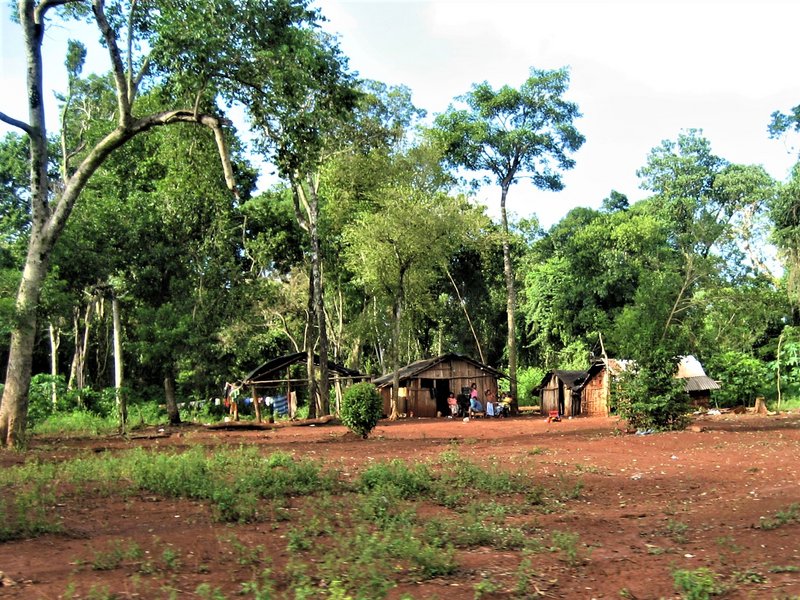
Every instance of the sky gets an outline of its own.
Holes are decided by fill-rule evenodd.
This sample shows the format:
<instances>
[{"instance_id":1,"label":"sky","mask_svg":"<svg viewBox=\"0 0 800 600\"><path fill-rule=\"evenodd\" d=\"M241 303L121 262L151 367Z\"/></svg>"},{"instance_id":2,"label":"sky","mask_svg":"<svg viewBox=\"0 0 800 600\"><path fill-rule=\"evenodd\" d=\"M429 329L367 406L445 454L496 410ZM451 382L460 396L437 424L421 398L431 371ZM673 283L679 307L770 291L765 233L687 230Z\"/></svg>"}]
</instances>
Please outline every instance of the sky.
<instances>
[{"instance_id":1,"label":"sky","mask_svg":"<svg viewBox=\"0 0 800 600\"><path fill-rule=\"evenodd\" d=\"M509 1L429 0L425 1L321 0L319 4L351 65L362 77L410 87L414 104L434 116L477 83L488 81L495 89L507 84L518 88L529 75L529 69L570 68L571 82L566 98L578 104L584 116L575 123L587 140L574 157L577 165L564 176L565 190L546 193L521 184L511 189L507 205L518 216L536 215L547 228L576 206L598 207L613 188L634 201L648 196L640 187L636 171L645 164L650 150L688 128L702 129L716 155L736 163L763 165L774 178L785 180L796 157L786 140L770 140L767 131L771 113L800 104L800 80L798 76L800 5L799 1L679 1ZM499 191L494 187L481 189L477 198L498 213Z\"/></svg>"},{"instance_id":2,"label":"sky","mask_svg":"<svg viewBox=\"0 0 800 600\"><path fill-rule=\"evenodd\" d=\"M800 105L800 81L798 75L800 4L797 0L671 0L581 1L467 0L316 0L316 5L328 19L324 29L336 34L352 69L364 78L410 87L414 104L428 112L429 121L478 82L519 87L529 75L530 68L547 69L569 67L571 82L566 98L578 104L583 116L575 123L587 141L575 155L576 167L564 175L565 189L559 192L538 191L522 182L509 192L508 209L519 218L535 214L547 228L576 206L598 207L613 189L625 193L632 202L647 196L636 175L652 148L690 128L702 129L716 155L736 163L763 165L776 180L785 180L797 156L791 140L771 140L766 132L771 112ZM0 111L24 120L24 65L17 28L9 22L9 2L0 2ZM64 90L63 58L66 39L75 33L61 28L48 29L46 48L47 88ZM499 191L490 185L478 191L476 200L487 205L492 216L499 211ZM88 65L102 64L103 52L90 50ZM0 124L0 136L11 128Z\"/></svg>"}]
</instances>

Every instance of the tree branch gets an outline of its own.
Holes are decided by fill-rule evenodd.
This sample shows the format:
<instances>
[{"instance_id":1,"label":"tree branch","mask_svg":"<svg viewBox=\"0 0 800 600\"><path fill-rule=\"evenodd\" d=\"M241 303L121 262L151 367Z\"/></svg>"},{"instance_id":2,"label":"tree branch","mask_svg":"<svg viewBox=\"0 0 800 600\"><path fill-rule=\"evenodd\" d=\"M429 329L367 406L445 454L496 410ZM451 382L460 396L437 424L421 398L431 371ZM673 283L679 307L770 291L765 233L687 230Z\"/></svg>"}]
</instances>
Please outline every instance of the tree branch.
<instances>
[{"instance_id":1,"label":"tree branch","mask_svg":"<svg viewBox=\"0 0 800 600\"><path fill-rule=\"evenodd\" d=\"M44 16L48 10L55 7L65 5L67 4L80 2L82 0L43 0L34 10L35 23L42 24Z\"/></svg>"},{"instance_id":2,"label":"tree branch","mask_svg":"<svg viewBox=\"0 0 800 600\"><path fill-rule=\"evenodd\" d=\"M158 126L168 125L177 122L182 122L199 124L209 128L213 131L223 168L224 175L227 187L238 200L239 195L237 190L228 148L224 135L223 125L228 124L228 122L218 117L208 114L202 114L196 115L193 110L180 109L155 114L139 119L131 125L130 129L133 135L143 132Z\"/></svg>"},{"instance_id":3,"label":"tree branch","mask_svg":"<svg viewBox=\"0 0 800 600\"><path fill-rule=\"evenodd\" d=\"M115 84L119 113L119 124L124 127L128 125L132 117L129 99L129 91L122 59L117 42L115 33L107 21L104 10L104 0L93 0L92 6L96 21L108 48Z\"/></svg>"},{"instance_id":4,"label":"tree branch","mask_svg":"<svg viewBox=\"0 0 800 600\"><path fill-rule=\"evenodd\" d=\"M91 176L103 163L112 152L137 135L159 126L163 126L178 122L196 123L213 129L223 168L226 184L236 198L238 198L233 171L223 130L223 120L212 115L195 115L191 110L175 110L153 114L137 120L128 127L119 126L94 146L69 179L53 213L47 232L47 236L57 236L63 228L75 202Z\"/></svg>"},{"instance_id":5,"label":"tree branch","mask_svg":"<svg viewBox=\"0 0 800 600\"><path fill-rule=\"evenodd\" d=\"M20 129L30 136L34 135L33 134L33 128L26 123L13 118L9 116L2 112L0 112L0 121L4 122L12 126Z\"/></svg>"},{"instance_id":6,"label":"tree branch","mask_svg":"<svg viewBox=\"0 0 800 600\"><path fill-rule=\"evenodd\" d=\"M133 24L134 20L134 14L136 6L136 0L131 0L130 11L128 17L127 51L127 96L128 104L132 105L135 94L133 75L133 34L134 28Z\"/></svg>"}]
</instances>

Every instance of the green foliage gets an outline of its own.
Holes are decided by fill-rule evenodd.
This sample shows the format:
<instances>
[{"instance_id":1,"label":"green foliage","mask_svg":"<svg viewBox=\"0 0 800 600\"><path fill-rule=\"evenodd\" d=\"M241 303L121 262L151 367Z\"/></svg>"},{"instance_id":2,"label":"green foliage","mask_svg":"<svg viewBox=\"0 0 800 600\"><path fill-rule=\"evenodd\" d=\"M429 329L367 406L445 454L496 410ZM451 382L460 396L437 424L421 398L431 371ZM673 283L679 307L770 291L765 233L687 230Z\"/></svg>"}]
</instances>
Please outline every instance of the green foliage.
<instances>
[{"instance_id":1,"label":"green foliage","mask_svg":"<svg viewBox=\"0 0 800 600\"><path fill-rule=\"evenodd\" d=\"M679 521L670 520L667 525L666 531L668 536L672 538L677 544L685 544L688 540L687 534L689 527L687 524Z\"/></svg>"},{"instance_id":2,"label":"green foliage","mask_svg":"<svg viewBox=\"0 0 800 600\"><path fill-rule=\"evenodd\" d=\"M119 429L118 419L114 417L102 417L93 412L78 409L68 412L62 412L54 413L32 427L33 434L47 435L60 434L83 435L91 435L95 436L114 432Z\"/></svg>"},{"instance_id":3,"label":"green foliage","mask_svg":"<svg viewBox=\"0 0 800 600\"><path fill-rule=\"evenodd\" d=\"M763 361L747 353L731 350L713 356L706 364L707 372L713 374L713 378L720 381L721 389L714 392L713 398L715 402L724 407L743 405L752 406L757 396L765 394L765 390L770 389L772 381L769 365Z\"/></svg>"},{"instance_id":4,"label":"green foliage","mask_svg":"<svg viewBox=\"0 0 800 600\"><path fill-rule=\"evenodd\" d=\"M705 567L702 567L694 570L688 570L678 569L673 572L673 576L675 587L681 594L683 600L708 600L713 596L723 593L723 588L719 582L717 574Z\"/></svg>"},{"instance_id":5,"label":"green foliage","mask_svg":"<svg viewBox=\"0 0 800 600\"><path fill-rule=\"evenodd\" d=\"M765 530L770 530L778 528L791 523L800 523L800 504L796 503L792 503L787 509L777 511L774 516L768 517L762 517L759 523L758 528Z\"/></svg>"},{"instance_id":6,"label":"green foliage","mask_svg":"<svg viewBox=\"0 0 800 600\"><path fill-rule=\"evenodd\" d=\"M545 370L539 367L528 367L518 370L518 384L519 406L539 406L539 398L536 389L541 383L544 377Z\"/></svg>"},{"instance_id":7,"label":"green foliage","mask_svg":"<svg viewBox=\"0 0 800 600\"><path fill-rule=\"evenodd\" d=\"M685 383L674 377L678 362L676 358L662 355L659 360L657 355L651 362L637 365L635 369L626 370L617 380L613 390L612 401L618 415L627 421L630 427L638 429L656 429L679 430L686 427L691 409L688 395L685 391Z\"/></svg>"},{"instance_id":8,"label":"green foliage","mask_svg":"<svg viewBox=\"0 0 800 600\"><path fill-rule=\"evenodd\" d=\"M401 460L394 460L387 463L383 462L370 465L359 475L359 487L367 492L374 489L390 487L395 488L399 497L405 499L415 498L426 495L432 488L433 478L426 464L421 463L411 466Z\"/></svg>"},{"instance_id":9,"label":"green foliage","mask_svg":"<svg viewBox=\"0 0 800 600\"><path fill-rule=\"evenodd\" d=\"M495 91L487 82L474 85L471 91L460 98L466 105L466 109L451 109L437 117L434 133L445 148L445 155L451 166L464 168L477 173L490 172L496 183L507 185L516 179L518 171L530 177L538 188L557 190L562 188L561 175L555 168L568 169L575 165L570 153L577 151L585 140L572 122L580 116L578 106L564 98L569 86L569 74L566 68L548 71L531 68L529 77L517 90L507 85Z\"/></svg>"},{"instance_id":10,"label":"green foliage","mask_svg":"<svg viewBox=\"0 0 800 600\"><path fill-rule=\"evenodd\" d=\"M781 187L777 196L770 205L770 215L774 224L773 240L777 246L787 272L787 286L790 297L795 304L800 300L800 218L798 218L798 207L800 207L800 162L793 167L793 169L788 182Z\"/></svg>"},{"instance_id":11,"label":"green foliage","mask_svg":"<svg viewBox=\"0 0 800 600\"><path fill-rule=\"evenodd\" d=\"M95 550L93 559L90 562L91 568L96 571L113 570L119 568L122 563L127 560L137 560L142 558L143 552L137 543L132 541L125 545L122 540L113 540L107 544L107 548L102 550Z\"/></svg>"},{"instance_id":12,"label":"green foliage","mask_svg":"<svg viewBox=\"0 0 800 600\"><path fill-rule=\"evenodd\" d=\"M352 431L365 439L378 423L382 415L383 409L382 398L372 383L363 382L349 387L343 395L340 410L340 416L344 424Z\"/></svg>"},{"instance_id":13,"label":"green foliage","mask_svg":"<svg viewBox=\"0 0 800 600\"><path fill-rule=\"evenodd\" d=\"M62 524L58 516L54 514L51 507L55 504L56 494L48 478L35 476L25 481L23 485L14 485L8 493L0 495L0 542L58 532L62 531ZM2 487L8 486L7 482L2 482Z\"/></svg>"},{"instance_id":14,"label":"green foliage","mask_svg":"<svg viewBox=\"0 0 800 600\"><path fill-rule=\"evenodd\" d=\"M584 559L580 551L579 545L580 536L576 533L560 531L554 531L551 535L551 541L552 545L551 550L561 552L562 560L572 567L574 567L582 563Z\"/></svg>"},{"instance_id":15,"label":"green foliage","mask_svg":"<svg viewBox=\"0 0 800 600\"><path fill-rule=\"evenodd\" d=\"M474 585L474 599L479 600L487 595L491 595L501 590L501 586L499 584L488 579L483 579L482 581Z\"/></svg>"}]
</instances>

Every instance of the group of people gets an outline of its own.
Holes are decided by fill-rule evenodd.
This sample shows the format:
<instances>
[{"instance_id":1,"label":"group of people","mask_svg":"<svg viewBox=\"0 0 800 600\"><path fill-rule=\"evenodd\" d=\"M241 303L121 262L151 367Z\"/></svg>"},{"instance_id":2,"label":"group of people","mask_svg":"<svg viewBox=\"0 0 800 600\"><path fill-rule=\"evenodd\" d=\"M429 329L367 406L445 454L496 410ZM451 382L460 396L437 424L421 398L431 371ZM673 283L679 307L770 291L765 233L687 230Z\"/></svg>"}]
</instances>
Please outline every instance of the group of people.
<instances>
[{"instance_id":1,"label":"group of people","mask_svg":"<svg viewBox=\"0 0 800 600\"><path fill-rule=\"evenodd\" d=\"M477 385L474 381L469 390L469 395L465 402L460 403L454 392L450 392L448 398L448 407L450 411L449 418L464 416L468 416L474 413L484 413L488 416L500 417L509 416L512 400L511 395L504 391L499 402L494 391L488 388L484 391L485 405L480 401Z\"/></svg>"}]
</instances>

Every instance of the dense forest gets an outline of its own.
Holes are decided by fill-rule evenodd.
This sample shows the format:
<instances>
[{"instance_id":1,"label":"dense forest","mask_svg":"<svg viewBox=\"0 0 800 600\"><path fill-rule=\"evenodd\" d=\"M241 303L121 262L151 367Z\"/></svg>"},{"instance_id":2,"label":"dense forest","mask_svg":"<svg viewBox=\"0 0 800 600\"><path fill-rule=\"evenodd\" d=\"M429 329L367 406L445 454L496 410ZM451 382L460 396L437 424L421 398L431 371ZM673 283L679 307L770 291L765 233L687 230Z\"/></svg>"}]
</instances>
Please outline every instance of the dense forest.
<instances>
[{"instance_id":1,"label":"dense forest","mask_svg":"<svg viewBox=\"0 0 800 600\"><path fill-rule=\"evenodd\" d=\"M184 11L181 2L19 2L29 68L29 116L0 114L0 120L19 129L0 141L0 362L8 366L0 416L3 443L16 445L28 426L55 410L86 409L124 414L139 403L165 402L174 421L178 403L219 397L224 383L239 378L265 360L288 352L308 352L368 374L386 374L411 361L450 352L466 354L510 373L512 395L526 404L547 369L587 368L593 355L635 360L641 375L633 389L643 403L673 403L669 381L678 356L694 354L721 386L714 399L723 407L751 403L757 395L782 404L800 397L800 324L797 310L800 251L800 164L787 181L775 181L761 166L735 164L716 154L702 131L687 129L654 144L637 173L649 198L633 203L612 189L599 210L577 207L547 231L533 218L515 220L506 213L506 199L523 177L556 196L584 138L579 129L580 97L568 102L569 70L531 70L529 79L496 89L479 82L433 120L411 102L411 90L359 79L306 0L262 2L214 1L206 11ZM54 22L84 20L95 24L111 61L108 74L83 74L87 40L71 42L65 62L69 89L59 91L59 114L44 114L42 48L46 16ZM793 135L800 129L800 107L764 116L765 136ZM328 370L310 366L312 415L330 413ZM486 180L498 185L499 221L472 198L473 183ZM255 184L267 174L277 183L261 192ZM247 116L234 126L228 115L236 106Z\"/></svg>"}]
</instances>

